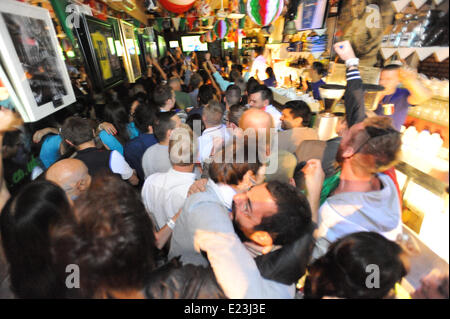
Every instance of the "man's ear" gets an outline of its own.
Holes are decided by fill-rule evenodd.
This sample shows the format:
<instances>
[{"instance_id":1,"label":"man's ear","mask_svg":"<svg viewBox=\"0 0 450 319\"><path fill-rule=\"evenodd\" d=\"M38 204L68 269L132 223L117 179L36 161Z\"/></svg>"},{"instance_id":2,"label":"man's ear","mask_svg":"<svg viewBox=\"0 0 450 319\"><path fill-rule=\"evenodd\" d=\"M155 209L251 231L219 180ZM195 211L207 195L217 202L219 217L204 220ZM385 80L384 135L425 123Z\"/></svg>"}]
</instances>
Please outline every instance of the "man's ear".
<instances>
[{"instance_id":1,"label":"man's ear","mask_svg":"<svg viewBox=\"0 0 450 319\"><path fill-rule=\"evenodd\" d=\"M295 178L290 178L289 180L289 184L295 187L296 187L296 183L294 179Z\"/></svg>"},{"instance_id":2,"label":"man's ear","mask_svg":"<svg viewBox=\"0 0 450 319\"><path fill-rule=\"evenodd\" d=\"M253 185L252 180L255 180L255 176L253 172L250 170L246 172L242 179L241 185L245 185L245 188L249 188Z\"/></svg>"},{"instance_id":3,"label":"man's ear","mask_svg":"<svg viewBox=\"0 0 450 319\"><path fill-rule=\"evenodd\" d=\"M149 125L148 128L148 132L151 134L153 134L153 126Z\"/></svg>"},{"instance_id":4,"label":"man's ear","mask_svg":"<svg viewBox=\"0 0 450 319\"><path fill-rule=\"evenodd\" d=\"M81 192L83 192L87 190L89 186L86 180L84 179L79 180L76 184L76 189L77 189Z\"/></svg>"},{"instance_id":5,"label":"man's ear","mask_svg":"<svg viewBox=\"0 0 450 319\"><path fill-rule=\"evenodd\" d=\"M349 146L343 151L342 156L345 159L352 157L355 153L355 151L353 147Z\"/></svg>"},{"instance_id":6,"label":"man's ear","mask_svg":"<svg viewBox=\"0 0 450 319\"><path fill-rule=\"evenodd\" d=\"M273 241L270 235L265 231L257 231L250 235L250 239L259 245L264 247L273 245Z\"/></svg>"}]
</instances>

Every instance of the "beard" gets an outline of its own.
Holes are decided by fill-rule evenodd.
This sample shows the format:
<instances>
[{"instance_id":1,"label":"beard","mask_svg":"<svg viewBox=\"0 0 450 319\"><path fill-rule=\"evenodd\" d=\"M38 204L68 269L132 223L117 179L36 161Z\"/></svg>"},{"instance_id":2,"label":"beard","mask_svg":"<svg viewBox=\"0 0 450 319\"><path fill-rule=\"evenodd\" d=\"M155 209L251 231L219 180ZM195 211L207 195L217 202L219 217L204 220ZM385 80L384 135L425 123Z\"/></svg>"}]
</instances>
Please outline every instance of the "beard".
<instances>
[{"instance_id":1,"label":"beard","mask_svg":"<svg viewBox=\"0 0 450 319\"><path fill-rule=\"evenodd\" d=\"M281 123L281 128L284 130L289 130L290 128L288 124L283 121Z\"/></svg>"},{"instance_id":2,"label":"beard","mask_svg":"<svg viewBox=\"0 0 450 319\"><path fill-rule=\"evenodd\" d=\"M232 213L233 217L232 222L234 229L234 230L236 234L242 242L249 241L249 239L243 232L237 220L236 219L236 210L235 203L233 200L232 205Z\"/></svg>"}]
</instances>

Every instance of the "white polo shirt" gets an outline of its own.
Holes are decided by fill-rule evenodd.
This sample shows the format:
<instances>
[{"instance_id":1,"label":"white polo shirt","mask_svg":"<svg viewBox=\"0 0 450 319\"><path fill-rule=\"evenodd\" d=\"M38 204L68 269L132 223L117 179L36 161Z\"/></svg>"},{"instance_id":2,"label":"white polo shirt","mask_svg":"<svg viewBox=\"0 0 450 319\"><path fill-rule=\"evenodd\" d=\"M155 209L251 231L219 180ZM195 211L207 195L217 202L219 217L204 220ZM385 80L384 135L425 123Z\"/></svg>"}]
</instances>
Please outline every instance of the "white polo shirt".
<instances>
[{"instance_id":1,"label":"white polo shirt","mask_svg":"<svg viewBox=\"0 0 450 319\"><path fill-rule=\"evenodd\" d=\"M153 218L159 231L178 211L183 206L187 196L188 190L195 180L195 173L180 172L170 168L168 172L164 173L156 173L151 175L146 179L141 192L142 199L147 211Z\"/></svg>"}]
</instances>

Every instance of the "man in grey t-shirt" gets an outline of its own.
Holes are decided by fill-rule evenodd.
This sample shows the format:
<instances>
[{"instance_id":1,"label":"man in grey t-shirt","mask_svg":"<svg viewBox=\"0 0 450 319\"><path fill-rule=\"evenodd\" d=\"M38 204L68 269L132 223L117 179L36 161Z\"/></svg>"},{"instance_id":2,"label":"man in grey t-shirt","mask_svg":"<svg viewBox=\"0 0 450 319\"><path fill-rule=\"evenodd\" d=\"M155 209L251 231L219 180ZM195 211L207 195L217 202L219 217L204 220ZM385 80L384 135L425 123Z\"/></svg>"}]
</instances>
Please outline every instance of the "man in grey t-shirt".
<instances>
[{"instance_id":1,"label":"man in grey t-shirt","mask_svg":"<svg viewBox=\"0 0 450 319\"><path fill-rule=\"evenodd\" d=\"M173 112L162 112L157 114L157 119L154 126L153 132L159 143L153 145L146 150L142 158L142 167L146 178L154 173L166 173L171 167L168 147L172 131L181 124L179 117Z\"/></svg>"}]
</instances>

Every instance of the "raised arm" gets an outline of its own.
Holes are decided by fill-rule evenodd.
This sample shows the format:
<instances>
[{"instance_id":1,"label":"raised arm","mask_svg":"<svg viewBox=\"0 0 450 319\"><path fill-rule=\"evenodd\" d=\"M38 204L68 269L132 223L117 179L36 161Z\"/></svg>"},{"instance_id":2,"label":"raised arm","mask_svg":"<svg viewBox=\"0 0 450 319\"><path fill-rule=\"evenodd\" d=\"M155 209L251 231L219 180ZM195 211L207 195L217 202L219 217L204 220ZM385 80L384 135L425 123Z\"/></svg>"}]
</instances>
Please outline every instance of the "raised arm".
<instances>
[{"instance_id":1,"label":"raised arm","mask_svg":"<svg viewBox=\"0 0 450 319\"><path fill-rule=\"evenodd\" d=\"M325 176L322 168L321 161L317 159L310 159L302 170L304 174L307 193L307 198L311 208L312 218L313 222L317 224L318 222L318 213L320 205L320 197Z\"/></svg>"},{"instance_id":2,"label":"raised arm","mask_svg":"<svg viewBox=\"0 0 450 319\"><path fill-rule=\"evenodd\" d=\"M211 61L210 58L210 53L206 53L205 57L206 61L207 64L212 73L213 78L214 76L215 81L220 89L220 92L222 92L226 91L227 87L233 83L230 82L225 80L215 67Z\"/></svg>"},{"instance_id":3,"label":"raised arm","mask_svg":"<svg viewBox=\"0 0 450 319\"><path fill-rule=\"evenodd\" d=\"M154 67L158 70L165 81L167 81L168 80L167 75L160 66L157 60L158 59L153 59L153 63Z\"/></svg>"},{"instance_id":4,"label":"raised arm","mask_svg":"<svg viewBox=\"0 0 450 319\"><path fill-rule=\"evenodd\" d=\"M334 45L334 49L339 56L347 65L347 84L344 96L345 102L346 119L349 128L353 125L363 121L366 117L365 110L364 96L363 83L358 68L359 60L357 59L349 41L342 41L344 42L339 42Z\"/></svg>"},{"instance_id":5,"label":"raised arm","mask_svg":"<svg viewBox=\"0 0 450 319\"><path fill-rule=\"evenodd\" d=\"M220 88L215 81L213 76L208 68L208 63L204 61L203 66L207 73L210 79L212 84L216 91L219 97L221 96L222 92Z\"/></svg>"},{"instance_id":6,"label":"raised arm","mask_svg":"<svg viewBox=\"0 0 450 319\"><path fill-rule=\"evenodd\" d=\"M408 103L411 105L419 105L428 100L432 98L432 92L421 83L418 78L416 71L407 67L402 67L399 71L399 77L401 82L406 89L410 92L410 96L408 98Z\"/></svg>"},{"instance_id":7,"label":"raised arm","mask_svg":"<svg viewBox=\"0 0 450 319\"><path fill-rule=\"evenodd\" d=\"M59 134L59 130L56 128L49 127L36 131L33 135L33 142L37 144L38 143L41 141L44 136L50 133L52 133L56 135Z\"/></svg>"},{"instance_id":8,"label":"raised arm","mask_svg":"<svg viewBox=\"0 0 450 319\"><path fill-rule=\"evenodd\" d=\"M206 252L217 281L228 298L235 299L278 299L276 298L290 299L294 297L296 288L291 285L286 285L270 280L263 278L255 262L235 233L226 233L212 232L200 229L196 231L194 238L194 245L196 250Z\"/></svg>"}]
</instances>

